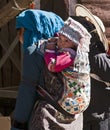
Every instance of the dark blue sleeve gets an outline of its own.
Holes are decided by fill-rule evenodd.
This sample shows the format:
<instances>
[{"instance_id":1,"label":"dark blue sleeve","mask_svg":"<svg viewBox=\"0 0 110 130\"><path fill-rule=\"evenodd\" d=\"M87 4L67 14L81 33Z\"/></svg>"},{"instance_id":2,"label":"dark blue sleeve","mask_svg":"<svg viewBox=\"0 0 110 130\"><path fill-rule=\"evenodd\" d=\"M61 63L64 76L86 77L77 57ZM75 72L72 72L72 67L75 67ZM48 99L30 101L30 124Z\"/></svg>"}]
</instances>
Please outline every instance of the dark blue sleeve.
<instances>
[{"instance_id":1,"label":"dark blue sleeve","mask_svg":"<svg viewBox=\"0 0 110 130\"><path fill-rule=\"evenodd\" d=\"M110 82L110 56L105 53L103 53L95 55L92 59L91 57L90 63L91 67L91 72L96 74L103 80L107 82Z\"/></svg>"}]
</instances>

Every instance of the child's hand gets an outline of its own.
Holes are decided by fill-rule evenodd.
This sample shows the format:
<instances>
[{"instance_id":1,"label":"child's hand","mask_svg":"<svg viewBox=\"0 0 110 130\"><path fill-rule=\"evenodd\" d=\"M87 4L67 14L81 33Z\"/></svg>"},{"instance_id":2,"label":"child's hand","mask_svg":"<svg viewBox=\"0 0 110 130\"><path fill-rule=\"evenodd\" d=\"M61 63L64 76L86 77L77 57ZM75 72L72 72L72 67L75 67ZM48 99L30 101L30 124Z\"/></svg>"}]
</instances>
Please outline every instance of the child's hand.
<instances>
[{"instance_id":1,"label":"child's hand","mask_svg":"<svg viewBox=\"0 0 110 130\"><path fill-rule=\"evenodd\" d=\"M67 53L67 54L72 56L74 58L76 55L76 51L70 48L63 48L62 50Z\"/></svg>"}]
</instances>

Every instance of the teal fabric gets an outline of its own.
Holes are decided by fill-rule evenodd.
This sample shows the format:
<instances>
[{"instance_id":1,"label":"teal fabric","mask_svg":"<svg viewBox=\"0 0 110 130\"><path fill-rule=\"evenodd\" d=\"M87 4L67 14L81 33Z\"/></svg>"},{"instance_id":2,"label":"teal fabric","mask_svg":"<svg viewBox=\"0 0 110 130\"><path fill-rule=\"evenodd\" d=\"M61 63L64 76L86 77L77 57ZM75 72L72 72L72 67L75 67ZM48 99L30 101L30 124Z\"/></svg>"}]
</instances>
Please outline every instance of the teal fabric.
<instances>
[{"instance_id":1,"label":"teal fabric","mask_svg":"<svg viewBox=\"0 0 110 130\"><path fill-rule=\"evenodd\" d=\"M44 10L27 9L29 10L26 10L20 13L16 18L16 27L17 29L22 27L25 28L24 37L24 42L23 46L24 50L29 46L33 44L38 42L38 40L45 39L55 36L53 35L58 32L64 24L64 22L61 17L60 17L54 13L52 12L42 11Z\"/></svg>"}]
</instances>

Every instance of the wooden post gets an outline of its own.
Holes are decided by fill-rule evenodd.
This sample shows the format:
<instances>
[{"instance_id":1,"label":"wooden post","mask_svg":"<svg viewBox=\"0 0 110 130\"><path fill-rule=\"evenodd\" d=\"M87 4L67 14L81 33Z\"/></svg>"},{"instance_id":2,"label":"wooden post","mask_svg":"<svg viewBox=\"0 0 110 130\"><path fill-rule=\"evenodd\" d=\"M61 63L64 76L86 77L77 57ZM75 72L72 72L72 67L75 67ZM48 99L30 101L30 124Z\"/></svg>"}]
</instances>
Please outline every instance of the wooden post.
<instances>
[{"instance_id":1,"label":"wooden post","mask_svg":"<svg viewBox=\"0 0 110 130\"><path fill-rule=\"evenodd\" d=\"M24 9L29 8L29 3L31 3L31 0L10 0L10 2L8 2L5 6L0 9L0 28L8 22L18 14L21 12L19 11L22 11Z\"/></svg>"}]
</instances>

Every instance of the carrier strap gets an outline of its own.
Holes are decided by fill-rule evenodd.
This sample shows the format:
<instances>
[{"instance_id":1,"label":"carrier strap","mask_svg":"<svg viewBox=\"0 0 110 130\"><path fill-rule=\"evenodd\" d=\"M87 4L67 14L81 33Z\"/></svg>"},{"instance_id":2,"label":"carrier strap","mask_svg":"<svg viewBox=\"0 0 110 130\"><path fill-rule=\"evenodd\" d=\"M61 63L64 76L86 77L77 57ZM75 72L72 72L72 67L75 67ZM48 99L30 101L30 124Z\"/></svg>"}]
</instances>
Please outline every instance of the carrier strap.
<instances>
[{"instance_id":1,"label":"carrier strap","mask_svg":"<svg viewBox=\"0 0 110 130\"><path fill-rule=\"evenodd\" d=\"M106 89L110 90L110 82L107 82L103 80L97 75L93 73L91 73L90 76L95 79L101 82L102 82L107 86Z\"/></svg>"},{"instance_id":2,"label":"carrier strap","mask_svg":"<svg viewBox=\"0 0 110 130\"><path fill-rule=\"evenodd\" d=\"M35 87L37 88L37 91L39 94L43 99L44 100L45 100L49 103L57 110L61 113L65 115L65 116L74 117L74 115L69 113L62 108L58 103L58 102L53 99L53 98L46 90L39 86Z\"/></svg>"}]
</instances>

